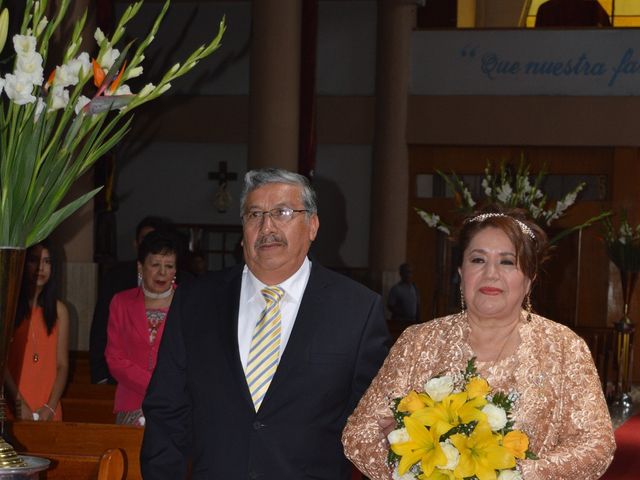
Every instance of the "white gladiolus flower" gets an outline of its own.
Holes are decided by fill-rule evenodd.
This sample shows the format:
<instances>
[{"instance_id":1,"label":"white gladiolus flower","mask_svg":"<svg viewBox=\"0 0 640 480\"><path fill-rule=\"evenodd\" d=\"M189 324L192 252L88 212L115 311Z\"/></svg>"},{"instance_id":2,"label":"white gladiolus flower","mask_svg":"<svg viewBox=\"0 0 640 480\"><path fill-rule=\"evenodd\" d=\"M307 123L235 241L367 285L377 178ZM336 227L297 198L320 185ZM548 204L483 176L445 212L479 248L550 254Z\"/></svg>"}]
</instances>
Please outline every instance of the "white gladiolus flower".
<instances>
[{"instance_id":1,"label":"white gladiolus flower","mask_svg":"<svg viewBox=\"0 0 640 480\"><path fill-rule=\"evenodd\" d=\"M10 100L19 105L23 105L35 102L37 98L32 94L34 85L30 80L19 74L16 75L12 74L7 74L5 78L5 86L4 84L5 91Z\"/></svg>"},{"instance_id":2,"label":"white gladiolus flower","mask_svg":"<svg viewBox=\"0 0 640 480\"><path fill-rule=\"evenodd\" d=\"M58 66L56 67L56 71L53 82L53 86L64 87L78 84L79 79L77 73L78 69L74 68L73 66L64 64L66 65Z\"/></svg>"},{"instance_id":3,"label":"white gladiolus flower","mask_svg":"<svg viewBox=\"0 0 640 480\"><path fill-rule=\"evenodd\" d=\"M6 79L0 78L0 94L1 94L4 88L5 84L5 80Z\"/></svg>"},{"instance_id":4,"label":"white gladiolus flower","mask_svg":"<svg viewBox=\"0 0 640 480\"><path fill-rule=\"evenodd\" d=\"M393 431L389 433L387 437L389 444L404 443L410 441L410 437L406 428L400 428Z\"/></svg>"},{"instance_id":5,"label":"white gladiolus flower","mask_svg":"<svg viewBox=\"0 0 640 480\"><path fill-rule=\"evenodd\" d=\"M450 235L451 231L450 233L450 229L443 225L439 225L437 228L437 230L439 230L448 235Z\"/></svg>"},{"instance_id":6,"label":"white gladiolus flower","mask_svg":"<svg viewBox=\"0 0 640 480\"><path fill-rule=\"evenodd\" d=\"M150 94L155 88L155 85L152 83L148 83L148 84L144 86L142 90L137 95L141 98L143 98Z\"/></svg>"},{"instance_id":7,"label":"white gladiolus flower","mask_svg":"<svg viewBox=\"0 0 640 480\"><path fill-rule=\"evenodd\" d=\"M173 74L177 72L178 71L180 67L180 63L176 63L176 64L172 66L169 72L169 74Z\"/></svg>"},{"instance_id":8,"label":"white gladiolus flower","mask_svg":"<svg viewBox=\"0 0 640 480\"><path fill-rule=\"evenodd\" d=\"M67 49L67 53L66 56L72 55L71 54L76 48L76 43L74 42L70 44Z\"/></svg>"},{"instance_id":9,"label":"white gladiolus flower","mask_svg":"<svg viewBox=\"0 0 640 480\"><path fill-rule=\"evenodd\" d=\"M453 444L448 440L444 442L440 442L440 446L444 454L447 459L447 464L441 467L437 465L437 468L448 470L453 470L457 467L459 460L460 455L459 452Z\"/></svg>"},{"instance_id":10,"label":"white gladiolus flower","mask_svg":"<svg viewBox=\"0 0 640 480\"><path fill-rule=\"evenodd\" d=\"M118 49L109 48L105 52L101 59L100 64L103 69L107 71L111 68L116 60L120 56L120 52Z\"/></svg>"},{"instance_id":11,"label":"white gladiolus flower","mask_svg":"<svg viewBox=\"0 0 640 480\"><path fill-rule=\"evenodd\" d=\"M500 202L505 203L507 203L513 192L511 185L507 183L506 183L499 187L498 189L497 198Z\"/></svg>"},{"instance_id":12,"label":"white gladiolus flower","mask_svg":"<svg viewBox=\"0 0 640 480\"><path fill-rule=\"evenodd\" d=\"M171 83L167 83L160 88L159 93L160 95L164 93L171 88Z\"/></svg>"},{"instance_id":13,"label":"white gladiolus flower","mask_svg":"<svg viewBox=\"0 0 640 480\"><path fill-rule=\"evenodd\" d=\"M137 66L127 72L126 75L128 79L135 78L139 76L143 73L143 67L141 66Z\"/></svg>"},{"instance_id":14,"label":"white gladiolus flower","mask_svg":"<svg viewBox=\"0 0 640 480\"><path fill-rule=\"evenodd\" d=\"M104 34L100 28L99 27L95 29L94 38L98 44L99 46L106 38Z\"/></svg>"},{"instance_id":15,"label":"white gladiolus flower","mask_svg":"<svg viewBox=\"0 0 640 480\"><path fill-rule=\"evenodd\" d=\"M522 476L519 471L515 470L502 470L499 474L497 478L499 479L497 480L522 480Z\"/></svg>"},{"instance_id":16,"label":"white gladiolus flower","mask_svg":"<svg viewBox=\"0 0 640 480\"><path fill-rule=\"evenodd\" d=\"M74 110L76 114L79 114L82 110L91 100L87 97L83 95L82 95L78 97Z\"/></svg>"},{"instance_id":17,"label":"white gladiolus flower","mask_svg":"<svg viewBox=\"0 0 640 480\"><path fill-rule=\"evenodd\" d=\"M444 376L431 379L425 383L424 388L425 392L435 401L440 401L450 394L453 390L454 386L453 379L449 374Z\"/></svg>"},{"instance_id":18,"label":"white gladiolus flower","mask_svg":"<svg viewBox=\"0 0 640 480\"><path fill-rule=\"evenodd\" d=\"M69 91L60 86L54 86L51 91L51 103L49 111L53 111L64 108L66 107L69 101Z\"/></svg>"},{"instance_id":19,"label":"white gladiolus flower","mask_svg":"<svg viewBox=\"0 0 640 480\"><path fill-rule=\"evenodd\" d=\"M18 56L23 55L27 55L31 53L35 52L36 46L36 37L32 35L14 35L13 40L14 48Z\"/></svg>"},{"instance_id":20,"label":"white gladiolus flower","mask_svg":"<svg viewBox=\"0 0 640 480\"><path fill-rule=\"evenodd\" d=\"M507 420L507 416L505 410L493 404L489 403L482 408L482 412L487 416L487 419L492 431L496 431L500 430L506 426Z\"/></svg>"},{"instance_id":21,"label":"white gladiolus flower","mask_svg":"<svg viewBox=\"0 0 640 480\"><path fill-rule=\"evenodd\" d=\"M402 475L399 474L398 467L396 466L393 471L392 474L392 479L395 480L415 480L418 478L411 471L407 471Z\"/></svg>"},{"instance_id":22,"label":"white gladiolus flower","mask_svg":"<svg viewBox=\"0 0 640 480\"><path fill-rule=\"evenodd\" d=\"M42 85L44 79L43 76L44 73L42 65L43 61L42 56L35 51L28 54L18 55L16 63L15 74L24 76L27 79L33 84L38 85Z\"/></svg>"},{"instance_id":23,"label":"white gladiolus flower","mask_svg":"<svg viewBox=\"0 0 640 480\"><path fill-rule=\"evenodd\" d=\"M42 98L43 97L38 97L34 116L34 122L39 120L40 116L46 105L46 104Z\"/></svg>"},{"instance_id":24,"label":"white gladiolus flower","mask_svg":"<svg viewBox=\"0 0 640 480\"><path fill-rule=\"evenodd\" d=\"M46 16L44 16L40 21L37 26L36 29L36 35L39 36L44 30L48 24L48 20Z\"/></svg>"},{"instance_id":25,"label":"white gladiolus flower","mask_svg":"<svg viewBox=\"0 0 640 480\"><path fill-rule=\"evenodd\" d=\"M69 68L73 71L75 75L79 77L88 75L92 70L91 60L87 52L83 52L74 59L70 60L68 64Z\"/></svg>"},{"instance_id":26,"label":"white gladiolus flower","mask_svg":"<svg viewBox=\"0 0 640 480\"><path fill-rule=\"evenodd\" d=\"M132 93L129 86L125 84L121 84L111 95L131 95Z\"/></svg>"}]
</instances>

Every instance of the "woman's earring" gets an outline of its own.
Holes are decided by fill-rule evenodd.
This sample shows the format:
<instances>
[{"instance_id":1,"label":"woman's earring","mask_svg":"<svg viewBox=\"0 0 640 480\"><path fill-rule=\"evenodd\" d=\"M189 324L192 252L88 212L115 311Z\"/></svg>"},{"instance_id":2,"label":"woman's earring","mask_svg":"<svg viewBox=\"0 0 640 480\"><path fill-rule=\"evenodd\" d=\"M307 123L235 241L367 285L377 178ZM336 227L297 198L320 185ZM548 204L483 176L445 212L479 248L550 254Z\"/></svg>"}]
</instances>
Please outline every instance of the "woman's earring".
<instances>
[{"instance_id":1,"label":"woman's earring","mask_svg":"<svg viewBox=\"0 0 640 480\"><path fill-rule=\"evenodd\" d=\"M525 308L527 312L527 317L526 315L527 322L530 322L532 317L532 307L531 303L530 292L528 292L525 301Z\"/></svg>"},{"instance_id":2,"label":"woman's earring","mask_svg":"<svg viewBox=\"0 0 640 480\"><path fill-rule=\"evenodd\" d=\"M137 275L137 280L138 286L141 286L142 284L142 275L139 271Z\"/></svg>"},{"instance_id":3,"label":"woman's earring","mask_svg":"<svg viewBox=\"0 0 640 480\"><path fill-rule=\"evenodd\" d=\"M171 284L174 285L175 285L176 281L176 276L174 276L171 281Z\"/></svg>"},{"instance_id":4,"label":"woman's earring","mask_svg":"<svg viewBox=\"0 0 640 480\"><path fill-rule=\"evenodd\" d=\"M463 312L466 310L466 306L462 286L460 288L460 298L461 312Z\"/></svg>"}]
</instances>

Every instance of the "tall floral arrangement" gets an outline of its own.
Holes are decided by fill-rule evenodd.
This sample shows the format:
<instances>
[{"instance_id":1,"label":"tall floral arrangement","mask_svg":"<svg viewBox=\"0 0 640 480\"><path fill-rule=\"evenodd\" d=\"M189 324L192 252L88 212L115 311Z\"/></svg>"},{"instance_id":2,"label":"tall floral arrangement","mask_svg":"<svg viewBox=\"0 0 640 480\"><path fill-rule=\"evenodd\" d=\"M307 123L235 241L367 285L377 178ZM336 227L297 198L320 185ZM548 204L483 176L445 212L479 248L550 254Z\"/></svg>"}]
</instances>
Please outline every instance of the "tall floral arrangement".
<instances>
[{"instance_id":1,"label":"tall floral arrangement","mask_svg":"<svg viewBox=\"0 0 640 480\"><path fill-rule=\"evenodd\" d=\"M529 164L521 160L518 167L515 171L509 169L503 161L496 167L490 162L486 165L481 185L483 192L483 198L477 199L473 198L469 189L457 174L447 175L440 170L436 171L453 193L456 204L461 212L465 214L471 213L481 202L498 204L507 207L524 209L542 228L550 226L557 220L562 217L575 202L579 193L585 188L585 183L581 183L559 200L554 203L550 202L547 195L542 189L542 183L546 175L544 169L535 176L531 175ZM438 215L416 208L417 213L428 226L435 228L447 234L451 233L451 228ZM585 228L610 215L609 211L602 213L581 224L564 230L551 239L552 243L576 230Z\"/></svg>"},{"instance_id":2,"label":"tall floral arrangement","mask_svg":"<svg viewBox=\"0 0 640 480\"><path fill-rule=\"evenodd\" d=\"M18 33L7 43L8 12L5 7L0 14L0 51L11 42L14 51L12 69L0 78L0 246L26 247L48 236L55 227L94 196L100 188L89 192L61 206L62 202L73 183L103 155L121 140L130 127L132 111L168 91L173 81L190 71L203 59L218 49L225 29L224 17L220 22L217 34L208 44L198 46L187 59L174 65L155 83L149 83L134 93L126 82L144 74L144 52L155 37L169 6L169 0L165 2L146 37L140 41L122 45L127 25L140 11L142 1L133 3L126 8L110 37L98 29L94 33L96 51L91 54L80 50L87 16L86 12L75 24L70 38L55 66L49 67L48 55L52 36L66 15L71 0L62 0L51 19L46 18L47 0L25 0L25 11Z\"/></svg>"},{"instance_id":3,"label":"tall floral arrangement","mask_svg":"<svg viewBox=\"0 0 640 480\"><path fill-rule=\"evenodd\" d=\"M618 267L620 271L636 272L640 272L640 223L634 227L629 222L626 210L622 210L620 216L621 220L618 229L615 228L610 218L606 218L603 222L604 226L604 237L609 257L614 264Z\"/></svg>"}]
</instances>

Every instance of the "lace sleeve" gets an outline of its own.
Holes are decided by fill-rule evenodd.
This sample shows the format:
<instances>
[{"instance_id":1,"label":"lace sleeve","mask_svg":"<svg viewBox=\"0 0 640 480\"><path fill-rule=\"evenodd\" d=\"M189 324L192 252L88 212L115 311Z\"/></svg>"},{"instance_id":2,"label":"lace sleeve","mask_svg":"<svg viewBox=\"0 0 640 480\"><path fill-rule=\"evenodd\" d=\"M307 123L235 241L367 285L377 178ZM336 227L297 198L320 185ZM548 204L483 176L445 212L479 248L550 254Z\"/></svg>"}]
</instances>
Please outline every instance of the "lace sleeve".
<instances>
[{"instance_id":1,"label":"lace sleeve","mask_svg":"<svg viewBox=\"0 0 640 480\"><path fill-rule=\"evenodd\" d=\"M615 443L611 421L598 376L589 351L583 340L576 337L569 340L562 364L559 369L561 373L560 398L557 407L561 409L560 414L561 424L558 429L558 438L552 445L540 452L538 460L527 460L521 463L524 480L541 480L545 479L564 480L588 480L600 478L611 462L615 448Z\"/></svg>"},{"instance_id":2,"label":"lace sleeve","mask_svg":"<svg viewBox=\"0 0 640 480\"><path fill-rule=\"evenodd\" d=\"M347 422L342 438L346 456L366 475L372 480L389 480L391 473L386 461L388 449L388 443L378 423L380 419L391 416L390 401L395 398L404 394L408 388L410 373L414 364L413 357L415 350L412 345L415 339L414 335L410 333L415 328L408 328L400 337L393 347L383 365Z\"/></svg>"}]
</instances>

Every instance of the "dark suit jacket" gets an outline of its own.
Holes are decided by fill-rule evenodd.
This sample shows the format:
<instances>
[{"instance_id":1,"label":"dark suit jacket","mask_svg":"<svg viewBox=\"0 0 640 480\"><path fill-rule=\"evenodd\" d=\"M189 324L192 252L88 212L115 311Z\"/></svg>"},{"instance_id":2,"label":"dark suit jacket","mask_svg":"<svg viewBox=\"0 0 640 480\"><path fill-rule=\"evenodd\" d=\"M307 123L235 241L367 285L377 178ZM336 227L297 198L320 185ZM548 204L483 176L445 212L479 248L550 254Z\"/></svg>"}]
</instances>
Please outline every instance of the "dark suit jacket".
<instances>
[{"instance_id":1,"label":"dark suit jacket","mask_svg":"<svg viewBox=\"0 0 640 480\"><path fill-rule=\"evenodd\" d=\"M141 456L144 479L180 479L185 477L187 462L191 461L192 479L241 479L284 480L313 479L340 480L350 478L350 466L344 457L340 436L346 421L386 356L388 335L380 296L364 287L313 262L311 273L292 332L274 378L258 413L253 408L238 352L237 324L242 268L237 267L214 273L178 289L168 317L156 367L143 404L146 424Z\"/></svg>"}]
</instances>

